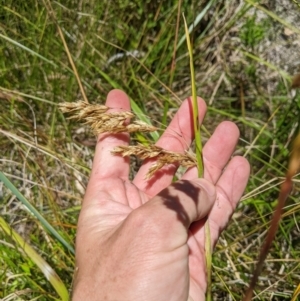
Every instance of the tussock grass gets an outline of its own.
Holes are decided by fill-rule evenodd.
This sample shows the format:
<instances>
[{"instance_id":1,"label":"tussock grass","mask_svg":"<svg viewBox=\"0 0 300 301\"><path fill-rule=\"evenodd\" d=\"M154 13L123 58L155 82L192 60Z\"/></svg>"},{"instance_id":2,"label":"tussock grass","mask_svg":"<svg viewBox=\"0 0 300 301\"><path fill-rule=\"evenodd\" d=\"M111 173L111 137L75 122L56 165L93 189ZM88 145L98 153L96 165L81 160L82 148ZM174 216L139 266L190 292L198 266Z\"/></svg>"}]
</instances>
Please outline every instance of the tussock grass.
<instances>
[{"instance_id":1,"label":"tussock grass","mask_svg":"<svg viewBox=\"0 0 300 301\"><path fill-rule=\"evenodd\" d=\"M89 176L95 142L87 125L66 119L57 106L64 102L71 103L83 99L64 47L57 30L57 24L62 30L89 102L94 105L103 105L107 94L113 87L122 89L129 94L135 116L147 124L154 120L159 130L151 133L134 133L133 143L154 143L173 115L184 97L190 96L190 75L188 54L184 43L179 43L185 36L183 23L178 16L178 11L184 12L188 26L200 19L190 34L192 39L197 93L207 101L208 109L202 139L204 143L220 121L230 119L237 123L242 134L236 154L246 154L252 166L250 181L243 199L228 228L222 235L212 258L212 300L239 300L248 284L275 207L280 186L285 177L291 142L299 130L300 92L290 90L290 79L298 72L295 60L285 60L283 53L293 49L293 41L299 40L298 26L280 15L272 3L262 6L250 1L182 1L180 7L175 3L159 2L99 1L79 2L69 1L51 2L57 23L50 16L49 8L39 1L18 2L9 0L0 6L1 18L0 45L1 49L0 72L0 170L48 222L72 245L74 239L80 204ZM299 176L293 178L294 189L285 206L282 221L256 287L256 300L290 300L300 281L298 273L300 263L299 198ZM0 183L0 212L5 222L52 267L67 288L71 286L75 257L21 204L16 195ZM1 227L0 232L0 299L53 300L60 297L31 257L21 251L12 236ZM284 40L279 40L286 27L293 33ZM297 12L298 6L290 2L290 13ZM287 46L276 53L279 42ZM177 43L174 68L174 43L176 39ZM249 21L255 15L255 22Z\"/></svg>"}]
</instances>

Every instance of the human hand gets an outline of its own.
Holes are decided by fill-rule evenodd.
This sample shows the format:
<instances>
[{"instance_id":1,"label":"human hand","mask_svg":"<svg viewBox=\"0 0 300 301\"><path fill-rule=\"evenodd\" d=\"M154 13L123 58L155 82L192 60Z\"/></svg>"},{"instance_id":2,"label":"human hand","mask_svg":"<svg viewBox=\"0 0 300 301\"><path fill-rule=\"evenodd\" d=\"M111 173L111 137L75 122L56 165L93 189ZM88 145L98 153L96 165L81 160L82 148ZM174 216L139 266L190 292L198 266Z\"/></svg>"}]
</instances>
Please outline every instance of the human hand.
<instances>
[{"instance_id":1,"label":"human hand","mask_svg":"<svg viewBox=\"0 0 300 301\"><path fill-rule=\"evenodd\" d=\"M103 301L131 300L176 301L189 300L200 301L205 300L206 283L204 224L207 217L210 227L212 247L216 242L221 232L227 224L247 184L250 169L247 160L238 156L231 158L240 134L235 124L222 121L203 148L204 179L197 178L197 167L190 168L179 181L172 183L173 176L178 166L171 164L161 169L149 180L145 180L145 175L155 159L145 160L134 180L129 182L129 159L110 154L112 150L118 145L129 145L129 133L111 134L101 134L98 138L91 176L83 202L78 224L76 242L76 264L78 269L75 276L73 295L73 300ZM192 106L190 99L184 102L157 144L167 150L183 152L188 148L194 137L192 119ZM119 90L113 90L108 94L106 104L113 111L130 110L130 103L126 94ZM206 110L205 102L198 97L199 121L203 120Z\"/></svg>"}]
</instances>

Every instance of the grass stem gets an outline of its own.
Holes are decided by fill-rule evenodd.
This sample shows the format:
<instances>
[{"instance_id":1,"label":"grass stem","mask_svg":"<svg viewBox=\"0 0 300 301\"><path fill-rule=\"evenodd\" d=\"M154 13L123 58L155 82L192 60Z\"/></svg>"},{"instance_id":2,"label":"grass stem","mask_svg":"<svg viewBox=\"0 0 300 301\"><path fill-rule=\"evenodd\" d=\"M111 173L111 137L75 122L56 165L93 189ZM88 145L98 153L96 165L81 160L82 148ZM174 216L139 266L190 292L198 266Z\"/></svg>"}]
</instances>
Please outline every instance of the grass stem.
<instances>
[{"instance_id":1,"label":"grass stem","mask_svg":"<svg viewBox=\"0 0 300 301\"><path fill-rule=\"evenodd\" d=\"M189 33L185 17L183 16L185 27L185 31L186 35L190 61L190 69L191 77L192 93L193 115L193 122L195 137L196 154L198 171L198 178L203 177L204 171L203 161L202 154L202 145L200 128L199 119L199 115L196 89L195 78L194 66L193 59L193 51L190 40ZM212 258L211 241L209 224L208 219L205 224L205 247L206 263L207 281L207 285L206 300L211 301L211 274Z\"/></svg>"}]
</instances>

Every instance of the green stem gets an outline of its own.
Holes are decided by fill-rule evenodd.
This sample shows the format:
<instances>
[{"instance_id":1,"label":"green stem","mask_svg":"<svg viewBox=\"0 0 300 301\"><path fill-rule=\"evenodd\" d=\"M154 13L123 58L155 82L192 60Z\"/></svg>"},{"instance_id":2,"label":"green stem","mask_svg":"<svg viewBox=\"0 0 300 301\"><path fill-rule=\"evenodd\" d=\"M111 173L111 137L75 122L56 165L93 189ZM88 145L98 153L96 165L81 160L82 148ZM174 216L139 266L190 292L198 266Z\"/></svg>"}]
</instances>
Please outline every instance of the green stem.
<instances>
[{"instance_id":1,"label":"green stem","mask_svg":"<svg viewBox=\"0 0 300 301\"><path fill-rule=\"evenodd\" d=\"M202 154L202 145L200 128L199 119L199 112L198 107L196 87L195 80L195 76L193 60L193 52L190 40L187 24L184 15L183 17L185 26L185 30L190 60L190 67L191 77L192 93L193 115L193 122L195 137L196 153L198 172L198 176L199 178L203 177L204 171L203 161ZM205 246L206 262L207 284L206 301L211 301L211 277L212 259L211 240L209 224L208 219L205 224Z\"/></svg>"},{"instance_id":2,"label":"green stem","mask_svg":"<svg viewBox=\"0 0 300 301\"><path fill-rule=\"evenodd\" d=\"M20 192L5 175L1 172L0 173L0 179L4 184L27 208L42 224L44 227L46 229L63 245L74 255L75 251L71 244L64 239L49 223L38 211Z\"/></svg>"},{"instance_id":3,"label":"green stem","mask_svg":"<svg viewBox=\"0 0 300 301\"><path fill-rule=\"evenodd\" d=\"M197 95L195 81L195 75L193 61L193 52L191 44L186 21L184 16L183 15L185 26L186 36L187 40L188 52L189 50L190 64L191 81L192 89L192 93L193 115L193 122L195 137L196 151L196 155L198 167L198 177L203 177L204 168L203 167L202 152L201 131L200 133L199 116L198 108Z\"/></svg>"}]
</instances>

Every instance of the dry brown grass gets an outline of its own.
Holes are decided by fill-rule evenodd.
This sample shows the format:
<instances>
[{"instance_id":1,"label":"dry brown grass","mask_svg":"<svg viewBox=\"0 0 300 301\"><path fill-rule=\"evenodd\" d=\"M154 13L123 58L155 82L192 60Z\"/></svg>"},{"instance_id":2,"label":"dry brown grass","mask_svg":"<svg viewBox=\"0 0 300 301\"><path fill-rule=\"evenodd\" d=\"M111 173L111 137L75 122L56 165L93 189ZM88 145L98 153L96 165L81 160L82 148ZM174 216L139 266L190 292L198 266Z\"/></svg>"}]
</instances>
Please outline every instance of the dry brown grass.
<instances>
[{"instance_id":1,"label":"dry brown grass","mask_svg":"<svg viewBox=\"0 0 300 301\"><path fill-rule=\"evenodd\" d=\"M134 146L119 146L114 149L111 153L118 154L125 156L129 156L133 155L142 159L157 158L156 162L152 164L148 171L146 175L146 179L152 178L153 174L167 164L177 164L183 167L189 167L196 166L197 164L196 156L194 154L186 152L184 153L180 153L166 150L158 146L154 145L147 146L139 144Z\"/></svg>"},{"instance_id":2,"label":"dry brown grass","mask_svg":"<svg viewBox=\"0 0 300 301\"><path fill-rule=\"evenodd\" d=\"M107 113L110 108L104 105L90 104L84 101L77 101L79 102L67 103L62 103L59 105L62 112L65 113L70 113L73 115L68 118L71 119L75 119L84 121L84 123L90 126L96 136L97 135L106 132L111 133L115 133L126 132L130 133L135 132L152 132L157 130L157 128L144 122L139 120L135 120L131 121L135 116L132 112L128 111L117 112Z\"/></svg>"},{"instance_id":3,"label":"dry brown grass","mask_svg":"<svg viewBox=\"0 0 300 301\"><path fill-rule=\"evenodd\" d=\"M69 119L83 120L93 131L95 135L97 135L105 132L110 133L116 133L125 132L129 133L136 132L149 132L157 130L157 128L142 121L138 120L131 120L136 116L131 112L127 111L107 113L110 108L104 105L90 104L84 101L77 101L79 102L67 103L61 103L59 106L62 112L72 114ZM116 155L118 154L124 156L135 156L141 159L157 158L156 162L151 166L146 176L147 179L151 178L154 174L157 171L167 164L177 164L183 167L189 167L197 165L197 161L195 155L187 152L185 153L179 153L165 150L159 146L153 145L146 146L141 144L131 146L118 146L111 152Z\"/></svg>"}]
</instances>

